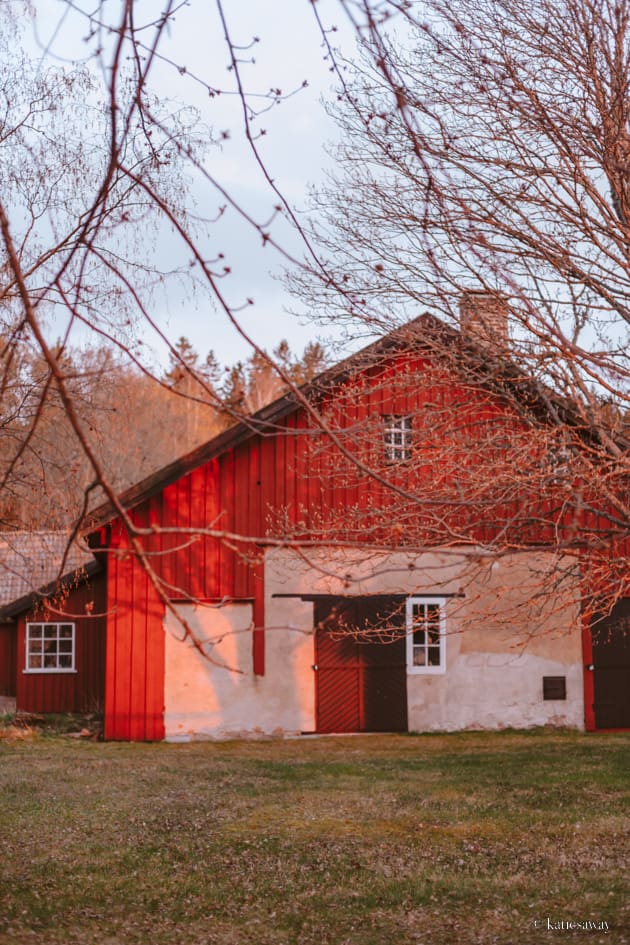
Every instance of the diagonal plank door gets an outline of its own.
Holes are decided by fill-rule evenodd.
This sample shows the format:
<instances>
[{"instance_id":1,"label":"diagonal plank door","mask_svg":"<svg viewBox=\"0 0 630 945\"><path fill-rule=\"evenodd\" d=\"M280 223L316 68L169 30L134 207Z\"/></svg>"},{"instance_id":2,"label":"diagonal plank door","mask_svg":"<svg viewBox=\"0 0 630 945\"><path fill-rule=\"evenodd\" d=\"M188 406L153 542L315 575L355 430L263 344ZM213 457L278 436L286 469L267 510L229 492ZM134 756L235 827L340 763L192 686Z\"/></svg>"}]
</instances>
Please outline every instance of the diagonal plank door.
<instances>
[{"instance_id":1,"label":"diagonal plank door","mask_svg":"<svg viewBox=\"0 0 630 945\"><path fill-rule=\"evenodd\" d=\"M316 633L316 703L317 731L322 733L351 732L407 731L406 666L404 628L404 608L397 599L385 597L360 598L340 598L334 601L318 602L315 607Z\"/></svg>"}]
</instances>

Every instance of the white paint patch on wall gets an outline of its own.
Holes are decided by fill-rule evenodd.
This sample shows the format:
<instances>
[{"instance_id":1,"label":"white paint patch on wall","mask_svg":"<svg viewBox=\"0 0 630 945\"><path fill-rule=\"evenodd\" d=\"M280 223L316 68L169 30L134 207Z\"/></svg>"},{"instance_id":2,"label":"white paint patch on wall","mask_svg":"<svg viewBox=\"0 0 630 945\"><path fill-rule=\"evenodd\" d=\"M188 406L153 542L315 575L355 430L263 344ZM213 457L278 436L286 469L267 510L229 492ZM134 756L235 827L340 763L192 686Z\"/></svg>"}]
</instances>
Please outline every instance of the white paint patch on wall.
<instances>
[{"instance_id":1,"label":"white paint patch on wall","mask_svg":"<svg viewBox=\"0 0 630 945\"><path fill-rule=\"evenodd\" d=\"M281 609L275 615L276 623L268 627L266 635L266 674L262 678L253 674L252 645L252 605L248 603L232 603L220 607L186 604L176 606L207 656L189 639L183 639L183 629L173 614L167 614L165 621L166 641L165 664L165 738L171 741L294 734L312 728L314 716L312 674L313 651L312 608L308 605L292 608L291 621L277 622Z\"/></svg>"},{"instance_id":2,"label":"white paint patch on wall","mask_svg":"<svg viewBox=\"0 0 630 945\"><path fill-rule=\"evenodd\" d=\"M528 728L547 725L584 729L582 663L566 664L566 654L559 653L562 659L551 661L526 652L518 655L478 653L468 654L455 654L451 651L447 656L447 670L443 676L407 676L409 729L413 731L454 731L468 729ZM543 696L543 676L566 676L566 699L544 701Z\"/></svg>"}]
</instances>

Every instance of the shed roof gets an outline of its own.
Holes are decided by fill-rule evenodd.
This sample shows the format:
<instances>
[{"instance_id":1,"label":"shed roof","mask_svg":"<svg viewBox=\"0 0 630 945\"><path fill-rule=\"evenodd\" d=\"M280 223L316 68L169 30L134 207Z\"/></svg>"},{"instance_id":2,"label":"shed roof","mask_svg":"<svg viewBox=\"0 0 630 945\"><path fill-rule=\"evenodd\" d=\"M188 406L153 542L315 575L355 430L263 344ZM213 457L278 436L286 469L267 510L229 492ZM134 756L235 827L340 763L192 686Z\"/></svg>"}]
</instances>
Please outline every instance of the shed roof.
<instances>
[{"instance_id":1,"label":"shed roof","mask_svg":"<svg viewBox=\"0 0 630 945\"><path fill-rule=\"evenodd\" d=\"M82 569L92 570L96 563L92 554L70 539L70 534L62 531L17 531L13 532L0 532L0 619L11 616L27 608L35 596L49 593L66 579Z\"/></svg>"}]
</instances>

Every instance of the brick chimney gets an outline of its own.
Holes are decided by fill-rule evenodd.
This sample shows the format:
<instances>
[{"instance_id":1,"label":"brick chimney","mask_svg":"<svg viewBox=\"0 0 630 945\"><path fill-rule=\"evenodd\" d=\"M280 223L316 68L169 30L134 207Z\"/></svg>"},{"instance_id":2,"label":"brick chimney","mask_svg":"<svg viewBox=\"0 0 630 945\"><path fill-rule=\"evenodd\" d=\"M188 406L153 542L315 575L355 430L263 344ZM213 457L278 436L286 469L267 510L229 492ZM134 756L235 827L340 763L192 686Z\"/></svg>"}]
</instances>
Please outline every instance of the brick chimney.
<instances>
[{"instance_id":1,"label":"brick chimney","mask_svg":"<svg viewBox=\"0 0 630 945\"><path fill-rule=\"evenodd\" d=\"M484 290L465 290L462 295L459 308L460 320L460 327L462 335L473 341L494 347L503 349L507 347L509 341L508 322L508 306L507 299L501 293Z\"/></svg>"}]
</instances>

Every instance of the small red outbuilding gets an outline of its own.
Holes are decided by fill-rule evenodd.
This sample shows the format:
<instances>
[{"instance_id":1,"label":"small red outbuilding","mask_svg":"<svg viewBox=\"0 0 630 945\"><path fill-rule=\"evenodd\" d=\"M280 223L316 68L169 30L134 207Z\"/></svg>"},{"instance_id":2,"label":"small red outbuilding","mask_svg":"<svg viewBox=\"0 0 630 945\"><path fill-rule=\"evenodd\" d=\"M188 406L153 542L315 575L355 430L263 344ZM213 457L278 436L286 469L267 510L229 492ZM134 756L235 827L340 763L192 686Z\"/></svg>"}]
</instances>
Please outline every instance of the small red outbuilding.
<instances>
[{"instance_id":1,"label":"small red outbuilding","mask_svg":"<svg viewBox=\"0 0 630 945\"><path fill-rule=\"evenodd\" d=\"M0 535L0 705L5 710L44 713L79 712L102 712L104 701L105 659L105 572L90 552L70 543L66 532L35 532L8 532Z\"/></svg>"}]
</instances>

